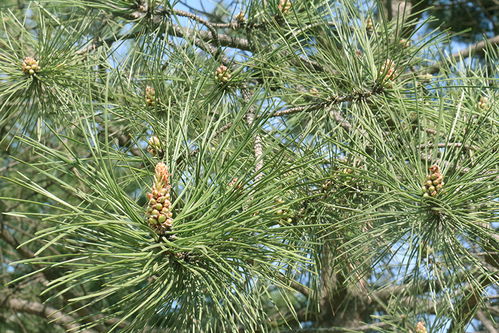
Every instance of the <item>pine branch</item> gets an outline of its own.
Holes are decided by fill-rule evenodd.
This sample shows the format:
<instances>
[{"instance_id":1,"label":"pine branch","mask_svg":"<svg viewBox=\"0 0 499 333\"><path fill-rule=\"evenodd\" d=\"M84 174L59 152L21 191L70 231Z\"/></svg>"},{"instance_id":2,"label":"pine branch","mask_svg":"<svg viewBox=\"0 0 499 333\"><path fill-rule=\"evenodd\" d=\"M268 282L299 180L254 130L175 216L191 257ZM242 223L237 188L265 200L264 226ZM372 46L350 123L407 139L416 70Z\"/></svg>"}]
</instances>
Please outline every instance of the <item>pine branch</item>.
<instances>
[{"instance_id":1,"label":"pine branch","mask_svg":"<svg viewBox=\"0 0 499 333\"><path fill-rule=\"evenodd\" d=\"M476 54L480 54L484 52L487 45L495 45L499 44L499 34L497 36L478 42L464 50L454 53L450 56L450 60L454 62L461 60ZM425 69L422 74L433 74L438 73L445 64L447 64L447 61L443 61Z\"/></svg>"},{"instance_id":2,"label":"pine branch","mask_svg":"<svg viewBox=\"0 0 499 333\"><path fill-rule=\"evenodd\" d=\"M5 229L4 229L2 225L2 231L0 234L0 238L2 239L20 254L22 258L28 259L35 258L34 253L25 247L21 247L19 242Z\"/></svg>"},{"instance_id":3,"label":"pine branch","mask_svg":"<svg viewBox=\"0 0 499 333\"><path fill-rule=\"evenodd\" d=\"M167 30L167 34L186 39L192 39L196 37L194 36L199 36L200 39L205 42L209 42L213 40L210 32L188 28L183 27L173 24ZM251 51L252 49L250 48L249 41L245 39L224 34L218 34L217 38L221 46L224 46L238 49L246 51Z\"/></svg>"},{"instance_id":4,"label":"pine branch","mask_svg":"<svg viewBox=\"0 0 499 333\"><path fill-rule=\"evenodd\" d=\"M309 112L339 104L345 102L353 102L364 101L370 98L371 96L382 93L384 90L382 86L376 85L371 90L367 91L361 91L346 95L334 96L325 101L320 102L303 106L293 107L275 112L269 116L272 117L276 117L293 114L301 112ZM341 121L343 121L343 118L337 118ZM351 125L346 125L347 127L351 128Z\"/></svg>"},{"instance_id":5,"label":"pine branch","mask_svg":"<svg viewBox=\"0 0 499 333\"><path fill-rule=\"evenodd\" d=\"M454 142L456 143L438 143L436 144L432 143L422 144L418 146L419 149L428 148L438 147L439 148L459 148L463 147L465 149L469 151L472 150L478 150L478 147L463 144L459 142Z\"/></svg>"},{"instance_id":6,"label":"pine branch","mask_svg":"<svg viewBox=\"0 0 499 333\"><path fill-rule=\"evenodd\" d=\"M381 301L385 302L391 299L389 298L402 296L409 293L416 293L420 295L430 292L437 293L444 289L446 286L439 281L426 280L418 282L416 285L409 284L405 284L388 287L373 293L373 297ZM457 283L467 281L467 275L463 275L461 280L455 282Z\"/></svg>"},{"instance_id":7,"label":"pine branch","mask_svg":"<svg viewBox=\"0 0 499 333\"><path fill-rule=\"evenodd\" d=\"M354 330L363 331L367 331L372 330L377 328L381 328L388 327L389 325L389 323L381 322L377 322L379 323L368 324L353 328Z\"/></svg>"},{"instance_id":8,"label":"pine branch","mask_svg":"<svg viewBox=\"0 0 499 333\"><path fill-rule=\"evenodd\" d=\"M94 39L90 44L82 48L75 53L78 55L84 55L88 53L92 52L98 49L99 47L104 46L109 46L113 44L113 43L117 41L121 41L138 37L141 34L138 32L131 32L133 33L128 33L120 34L116 36L111 36L107 38L103 39L99 38Z\"/></svg>"},{"instance_id":9,"label":"pine branch","mask_svg":"<svg viewBox=\"0 0 499 333\"><path fill-rule=\"evenodd\" d=\"M465 325L476 316L476 312L481 300L484 298L483 292L490 284L494 282L490 278L486 277L482 277L480 283L480 290L475 289L470 286L462 291L464 296L465 292L469 292L468 297L463 299L461 303L457 307L457 313L456 318L452 320L451 324L447 332L450 333L456 332L459 328Z\"/></svg>"},{"instance_id":10,"label":"pine branch","mask_svg":"<svg viewBox=\"0 0 499 333\"><path fill-rule=\"evenodd\" d=\"M2 229L2 233L0 233L0 238L4 240L8 244L24 259L35 259L35 254L24 246L20 246L20 244L6 229ZM61 276L58 271L54 270L43 270L38 265L34 265L34 267L40 269L40 273L37 274L37 281L44 285L48 285L50 280L57 278ZM80 317L84 317L88 318L92 321L97 321L89 316L88 310L82 307L76 311ZM62 294L62 298L66 300L77 297L76 295L69 291L67 291L66 294ZM1 213L0 217L2 217Z\"/></svg>"},{"instance_id":11,"label":"pine branch","mask_svg":"<svg viewBox=\"0 0 499 333\"><path fill-rule=\"evenodd\" d=\"M109 46L118 41L123 41L127 39L132 39L141 36L139 31L129 33L125 33L115 36L111 36L107 38L103 39L94 39L93 42L77 51L76 54L80 55L84 55L88 53L92 52L102 46ZM195 45L206 52L213 55L216 59L217 57L222 64L228 65L230 61L223 53L220 48L216 48L212 46L206 41L200 38L196 38L195 36L190 36L190 41ZM181 31L182 27L175 25L170 29L170 35L181 38L185 38L185 32ZM217 44L220 44L217 34L215 39ZM163 28L160 32L165 32Z\"/></svg>"},{"instance_id":12,"label":"pine branch","mask_svg":"<svg viewBox=\"0 0 499 333\"><path fill-rule=\"evenodd\" d=\"M488 333L498 333L498 332L495 327L495 325L492 321L487 318L486 314L482 311L477 311L476 318L483 324L486 329Z\"/></svg>"},{"instance_id":13,"label":"pine branch","mask_svg":"<svg viewBox=\"0 0 499 333\"><path fill-rule=\"evenodd\" d=\"M80 330L80 326L74 323L76 322L74 318L56 309L42 304L37 302L27 301L22 299L9 297L7 299L0 301L0 307L6 308L16 312L26 313L39 316L47 319L63 327L69 331L76 331ZM97 333L96 331L89 329L84 329L79 332L86 333Z\"/></svg>"},{"instance_id":14,"label":"pine branch","mask_svg":"<svg viewBox=\"0 0 499 333\"><path fill-rule=\"evenodd\" d=\"M175 15L189 18L207 27L210 31L214 42L218 47L220 50L220 42L218 38L218 34L217 31L213 25L208 21L194 14L180 10L176 9L169 10L167 9L162 12L162 14L169 15L173 12Z\"/></svg>"},{"instance_id":15,"label":"pine branch","mask_svg":"<svg viewBox=\"0 0 499 333\"><path fill-rule=\"evenodd\" d=\"M217 33L214 25L198 16L184 11L174 9L173 12L180 16L184 16L195 20L208 27L209 31L183 27L175 24L169 24L165 32L169 35L189 40L195 45L199 47L218 58L221 54L220 47L223 46L238 49L244 51L249 51L254 52L255 50L251 45L248 39L232 36L228 34ZM314 61L308 59L299 55L299 60L309 68L318 71L324 71L324 67L320 64ZM153 14L151 20L157 24L161 24L163 20L163 15L168 14L169 10L163 10ZM134 12L128 16L117 12L116 15L127 18L139 19L147 17L145 12ZM222 56L219 60L226 65L230 63L227 58ZM201 42L209 44L215 44L217 49L202 44Z\"/></svg>"},{"instance_id":16,"label":"pine branch","mask_svg":"<svg viewBox=\"0 0 499 333\"><path fill-rule=\"evenodd\" d=\"M269 116L272 117L278 117L282 116L289 115L301 112L308 112L318 110L325 107L329 105L329 103L327 102L323 102L319 103L302 106L293 107L274 112L274 113Z\"/></svg>"},{"instance_id":17,"label":"pine branch","mask_svg":"<svg viewBox=\"0 0 499 333\"><path fill-rule=\"evenodd\" d=\"M263 146L261 136L257 133L254 139L254 145L255 167L255 175L256 173L255 181L260 180L263 175L260 171L263 167L264 163L263 158ZM249 127L252 127L254 123L256 115L254 109L254 105L250 105L248 113L246 115L246 120ZM252 97L246 87L242 91L243 98L246 104L250 103Z\"/></svg>"},{"instance_id":18,"label":"pine branch","mask_svg":"<svg viewBox=\"0 0 499 333\"><path fill-rule=\"evenodd\" d=\"M164 32L171 36L188 40L198 47L215 56L223 64L227 65L231 62L221 53L220 47L224 46L241 50L254 52L255 48L251 47L250 40L239 37L235 37L228 34L218 33L215 28L216 24L210 22L196 15L180 10L175 9L172 11L180 16L184 16L192 19L208 27L209 31L184 27L174 24L168 24L168 28ZM120 11L114 13L116 16L128 19L146 19L147 13L143 11L136 11L128 15ZM324 67L320 64L312 60L306 58L302 56L298 56L299 60L309 68L318 71L324 71ZM160 25L163 21L163 16L169 13L168 9L152 14L151 19L156 25ZM218 48L214 48L208 44L215 44ZM298 66L299 62L293 60L294 64Z\"/></svg>"},{"instance_id":19,"label":"pine branch","mask_svg":"<svg viewBox=\"0 0 499 333\"><path fill-rule=\"evenodd\" d=\"M334 97L329 100L303 106L292 107L277 111L270 115L271 118L276 117L299 113L300 112L310 112L329 107L344 102L366 100L375 94L379 94L383 91L382 87L376 86L371 91L363 92L356 92L350 95ZM348 131L353 130L353 125L344 118L339 111L330 110L330 113L335 121L343 128ZM215 138L222 134L234 125L231 121L220 128L212 138ZM198 149L191 151L191 156L196 155L199 151ZM250 121L252 124L254 120L252 117L251 113L249 113L250 117ZM181 158L176 162L181 162L182 158ZM248 113L245 118L248 120Z\"/></svg>"},{"instance_id":20,"label":"pine branch","mask_svg":"<svg viewBox=\"0 0 499 333\"><path fill-rule=\"evenodd\" d=\"M198 47L203 50L210 54L214 55L215 58L219 58L220 62L226 65L230 64L230 60L224 56L222 52L215 48L210 45L210 41L211 39L206 36L207 32L205 31L186 28L176 25L170 25L166 31L166 33L172 36L182 38L187 40L191 42ZM224 36L218 35L217 37L219 41L221 46L235 47L235 45L246 48L249 50L249 46L245 44L247 41L235 39L232 42L229 36L225 35ZM196 37L196 35L200 35L200 38Z\"/></svg>"},{"instance_id":21,"label":"pine branch","mask_svg":"<svg viewBox=\"0 0 499 333\"><path fill-rule=\"evenodd\" d=\"M219 45L247 51L251 50L249 41L243 38L230 36L231 35L215 33L214 36L212 31L208 31L184 27L174 24L169 24L165 32L169 35L185 39L192 40L198 38L203 41L209 43L214 43L216 40ZM162 11L152 13L150 18L146 17L146 13L137 11L127 14L120 12L114 12L115 15L123 18L136 20L137 19L149 19L158 26L163 23L166 12Z\"/></svg>"},{"instance_id":22,"label":"pine branch","mask_svg":"<svg viewBox=\"0 0 499 333\"><path fill-rule=\"evenodd\" d=\"M10 169L21 162L17 161L11 161L9 164L1 168L0 169L0 173L4 173L5 172L9 169Z\"/></svg>"},{"instance_id":23,"label":"pine branch","mask_svg":"<svg viewBox=\"0 0 499 333\"><path fill-rule=\"evenodd\" d=\"M310 289L302 284L294 280L290 279L283 274L280 274L276 276L280 281L286 283L290 285L290 287L299 292L304 296L308 298L309 298L310 294Z\"/></svg>"}]
</instances>

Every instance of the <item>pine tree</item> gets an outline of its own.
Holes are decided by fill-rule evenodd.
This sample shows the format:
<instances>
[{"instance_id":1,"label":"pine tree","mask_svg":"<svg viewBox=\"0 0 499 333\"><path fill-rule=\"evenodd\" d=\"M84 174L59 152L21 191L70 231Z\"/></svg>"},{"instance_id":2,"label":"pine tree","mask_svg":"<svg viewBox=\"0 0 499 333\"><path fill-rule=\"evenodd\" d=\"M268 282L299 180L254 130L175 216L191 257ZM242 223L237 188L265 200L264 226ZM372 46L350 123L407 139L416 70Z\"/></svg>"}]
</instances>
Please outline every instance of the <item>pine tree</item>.
<instances>
[{"instance_id":1,"label":"pine tree","mask_svg":"<svg viewBox=\"0 0 499 333\"><path fill-rule=\"evenodd\" d=\"M451 35L421 29L420 12L402 8L358 0L253 0L217 4L214 10L181 10L193 2L142 0L69 0L8 3L0 13L0 162L0 235L3 291L0 295L0 332L429 332L496 332L499 235L497 229L498 162L499 158L498 113L499 38L493 37L448 58L441 50L451 42Z\"/></svg>"}]
</instances>

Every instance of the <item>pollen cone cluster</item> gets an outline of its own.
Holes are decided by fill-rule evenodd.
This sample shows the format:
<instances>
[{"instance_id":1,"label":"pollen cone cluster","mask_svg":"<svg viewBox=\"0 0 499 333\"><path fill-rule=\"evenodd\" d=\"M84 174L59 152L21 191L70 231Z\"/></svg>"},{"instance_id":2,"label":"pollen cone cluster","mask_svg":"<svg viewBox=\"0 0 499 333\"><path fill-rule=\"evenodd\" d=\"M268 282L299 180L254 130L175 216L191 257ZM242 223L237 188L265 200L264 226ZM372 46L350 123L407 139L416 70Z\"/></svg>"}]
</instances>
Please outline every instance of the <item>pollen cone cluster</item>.
<instances>
[{"instance_id":1,"label":"pollen cone cluster","mask_svg":"<svg viewBox=\"0 0 499 333\"><path fill-rule=\"evenodd\" d=\"M228 183L228 187L234 188L238 190L242 190L243 189L243 185L242 184L239 180L239 178L235 177Z\"/></svg>"},{"instance_id":2,"label":"pollen cone cluster","mask_svg":"<svg viewBox=\"0 0 499 333\"><path fill-rule=\"evenodd\" d=\"M399 41L400 45L404 48L407 48L411 46L411 41L407 39L400 39Z\"/></svg>"},{"instance_id":3,"label":"pollen cone cluster","mask_svg":"<svg viewBox=\"0 0 499 333\"><path fill-rule=\"evenodd\" d=\"M291 217L291 215L288 209L283 208L276 211L277 215L281 215L280 222L278 222L282 225L290 224L294 221L293 220ZM286 202L281 198L279 198L275 200L276 203L280 205L282 205Z\"/></svg>"},{"instance_id":4,"label":"pollen cone cluster","mask_svg":"<svg viewBox=\"0 0 499 333\"><path fill-rule=\"evenodd\" d=\"M30 75L32 75L39 72L41 69L39 65L37 60L32 57L26 57L23 59L22 66L22 70L25 74Z\"/></svg>"},{"instance_id":5,"label":"pollen cone cluster","mask_svg":"<svg viewBox=\"0 0 499 333\"><path fill-rule=\"evenodd\" d=\"M147 86L146 85L145 94L145 102L147 106L154 106L156 105L156 101L155 90L153 87Z\"/></svg>"},{"instance_id":6,"label":"pollen cone cluster","mask_svg":"<svg viewBox=\"0 0 499 333\"><path fill-rule=\"evenodd\" d=\"M154 156L159 156L163 154L163 152L159 138L157 136L153 136L148 140L148 144L147 151L153 155Z\"/></svg>"},{"instance_id":7,"label":"pollen cone cluster","mask_svg":"<svg viewBox=\"0 0 499 333\"><path fill-rule=\"evenodd\" d=\"M236 22L241 23L245 23L245 21L246 21L244 12L241 12L237 14L234 18Z\"/></svg>"},{"instance_id":8,"label":"pollen cone cluster","mask_svg":"<svg viewBox=\"0 0 499 333\"><path fill-rule=\"evenodd\" d=\"M285 14L289 12L292 6L292 4L290 0L280 0L278 6L279 11L283 14Z\"/></svg>"},{"instance_id":9,"label":"pollen cone cluster","mask_svg":"<svg viewBox=\"0 0 499 333\"><path fill-rule=\"evenodd\" d=\"M147 220L151 228L159 235L164 235L171 230L173 223L173 214L171 210L171 186L169 183L169 179L170 175L166 166L162 161L155 166L155 177L151 193L146 194L149 201L147 211Z\"/></svg>"},{"instance_id":10,"label":"pollen cone cluster","mask_svg":"<svg viewBox=\"0 0 499 333\"><path fill-rule=\"evenodd\" d=\"M372 19L373 18L367 18L365 26L368 33L372 33L374 30L374 23Z\"/></svg>"},{"instance_id":11,"label":"pollen cone cluster","mask_svg":"<svg viewBox=\"0 0 499 333\"><path fill-rule=\"evenodd\" d=\"M478 103L478 107L481 109L487 109L489 105L489 103L488 105L489 99L487 97L483 96L481 96Z\"/></svg>"},{"instance_id":12,"label":"pollen cone cluster","mask_svg":"<svg viewBox=\"0 0 499 333\"><path fill-rule=\"evenodd\" d=\"M386 79L394 80L395 69L395 65L394 61L390 59L386 59L381 68L379 74L380 76L384 76L385 80Z\"/></svg>"},{"instance_id":13,"label":"pollen cone cluster","mask_svg":"<svg viewBox=\"0 0 499 333\"><path fill-rule=\"evenodd\" d=\"M430 174L426 178L426 180L422 188L423 192L423 196L427 197L431 196L433 197L437 195L437 194L441 192L444 184L443 180L443 176L440 171L439 165L433 165L429 167Z\"/></svg>"},{"instance_id":14,"label":"pollen cone cluster","mask_svg":"<svg viewBox=\"0 0 499 333\"><path fill-rule=\"evenodd\" d=\"M227 67L228 66L222 65L221 65L216 69L215 74L215 76L218 81L224 83L228 82L230 80L231 76Z\"/></svg>"},{"instance_id":15,"label":"pollen cone cluster","mask_svg":"<svg viewBox=\"0 0 499 333\"><path fill-rule=\"evenodd\" d=\"M427 331L425 327L425 324L422 322L418 322L416 325L415 329L415 333L427 333Z\"/></svg>"},{"instance_id":16,"label":"pollen cone cluster","mask_svg":"<svg viewBox=\"0 0 499 333\"><path fill-rule=\"evenodd\" d=\"M319 96L319 90L315 88L311 88L310 90L309 88L309 92L312 96L316 97Z\"/></svg>"}]
</instances>

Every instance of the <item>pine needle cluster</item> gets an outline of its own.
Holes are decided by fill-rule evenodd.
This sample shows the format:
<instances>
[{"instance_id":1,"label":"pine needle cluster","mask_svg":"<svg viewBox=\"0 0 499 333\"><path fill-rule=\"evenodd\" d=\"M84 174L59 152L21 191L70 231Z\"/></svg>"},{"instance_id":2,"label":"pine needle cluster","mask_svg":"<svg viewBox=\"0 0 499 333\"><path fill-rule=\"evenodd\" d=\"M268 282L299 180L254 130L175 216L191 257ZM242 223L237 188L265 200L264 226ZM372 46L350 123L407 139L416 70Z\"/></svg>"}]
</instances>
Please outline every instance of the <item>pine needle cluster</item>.
<instances>
[{"instance_id":1,"label":"pine needle cluster","mask_svg":"<svg viewBox=\"0 0 499 333\"><path fill-rule=\"evenodd\" d=\"M482 46L480 61L455 63L460 60L440 53L450 39L439 31L423 32L417 13L398 19L387 18L376 2L351 0L339 1L255 0L220 4L207 16L172 1L109 1L71 0L30 2L28 7L11 6L0 11L0 163L0 211L2 255L8 296L0 299L0 308L20 313L18 322L0 314L0 330L34 329L30 314L49 318L42 302L58 316L45 324L48 330L99 332L279 332L305 330L404 332L457 332L477 321L487 326L497 317L496 289L498 264L497 209L499 145L497 77L499 53L492 45Z\"/></svg>"}]
</instances>

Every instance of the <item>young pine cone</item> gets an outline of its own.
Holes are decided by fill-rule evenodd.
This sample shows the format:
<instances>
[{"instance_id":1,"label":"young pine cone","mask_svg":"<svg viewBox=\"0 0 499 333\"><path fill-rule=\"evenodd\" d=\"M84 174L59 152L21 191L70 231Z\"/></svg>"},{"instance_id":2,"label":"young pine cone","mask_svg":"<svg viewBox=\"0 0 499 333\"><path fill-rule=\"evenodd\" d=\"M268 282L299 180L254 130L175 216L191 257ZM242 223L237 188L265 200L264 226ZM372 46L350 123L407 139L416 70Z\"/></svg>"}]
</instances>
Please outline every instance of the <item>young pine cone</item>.
<instances>
[{"instance_id":1,"label":"young pine cone","mask_svg":"<svg viewBox=\"0 0 499 333\"><path fill-rule=\"evenodd\" d=\"M155 90L153 87L147 86L146 85L145 94L145 102L147 106L154 106L156 105L156 101Z\"/></svg>"},{"instance_id":2,"label":"young pine cone","mask_svg":"<svg viewBox=\"0 0 499 333\"><path fill-rule=\"evenodd\" d=\"M415 333L427 333L427 331L425 327L425 325L422 321L418 322L415 329Z\"/></svg>"},{"instance_id":3,"label":"young pine cone","mask_svg":"<svg viewBox=\"0 0 499 333\"><path fill-rule=\"evenodd\" d=\"M487 109L489 105L489 103L488 105L489 99L487 97L483 96L481 96L478 103L478 107L481 109Z\"/></svg>"},{"instance_id":4,"label":"young pine cone","mask_svg":"<svg viewBox=\"0 0 499 333\"><path fill-rule=\"evenodd\" d=\"M161 146L161 143L158 137L157 136L153 136L148 140L148 144L147 151L153 155L154 156L160 156L163 154L163 150Z\"/></svg>"},{"instance_id":5,"label":"young pine cone","mask_svg":"<svg viewBox=\"0 0 499 333\"><path fill-rule=\"evenodd\" d=\"M39 65L37 60L32 57L26 57L23 59L22 66L22 70L25 74L29 75L33 75L41 70L41 68Z\"/></svg>"},{"instance_id":6,"label":"young pine cone","mask_svg":"<svg viewBox=\"0 0 499 333\"><path fill-rule=\"evenodd\" d=\"M407 39L401 39L400 38L399 43L403 48L407 48L411 46L411 41Z\"/></svg>"},{"instance_id":7,"label":"young pine cone","mask_svg":"<svg viewBox=\"0 0 499 333\"><path fill-rule=\"evenodd\" d=\"M394 80L395 68L395 62L390 59L386 59L381 68L379 74L379 76L384 77L384 79L387 79Z\"/></svg>"},{"instance_id":8,"label":"young pine cone","mask_svg":"<svg viewBox=\"0 0 499 333\"><path fill-rule=\"evenodd\" d=\"M278 6L278 10L283 14L287 14L290 10L292 6L292 4L290 0L280 0Z\"/></svg>"},{"instance_id":9,"label":"young pine cone","mask_svg":"<svg viewBox=\"0 0 499 333\"><path fill-rule=\"evenodd\" d=\"M243 185L242 184L239 180L239 178L235 177L228 183L228 187L230 188L234 188L238 190L242 190L243 189Z\"/></svg>"},{"instance_id":10,"label":"young pine cone","mask_svg":"<svg viewBox=\"0 0 499 333\"><path fill-rule=\"evenodd\" d=\"M443 187L444 183L443 180L443 176L440 171L439 165L433 165L429 167L430 174L426 177L426 181L422 187L424 197L428 197L430 196L435 197L438 193L442 192Z\"/></svg>"},{"instance_id":11,"label":"young pine cone","mask_svg":"<svg viewBox=\"0 0 499 333\"><path fill-rule=\"evenodd\" d=\"M215 73L215 77L219 82L224 83L228 82L231 78L231 74L230 74L228 69L225 65L221 65L216 69Z\"/></svg>"},{"instance_id":12,"label":"young pine cone","mask_svg":"<svg viewBox=\"0 0 499 333\"><path fill-rule=\"evenodd\" d=\"M234 20L240 24L244 24L246 21L245 15L244 12L241 12L237 14L234 18Z\"/></svg>"},{"instance_id":13,"label":"young pine cone","mask_svg":"<svg viewBox=\"0 0 499 333\"><path fill-rule=\"evenodd\" d=\"M366 30L370 35L374 30L374 23L372 19L373 18L367 18L365 25Z\"/></svg>"},{"instance_id":14,"label":"young pine cone","mask_svg":"<svg viewBox=\"0 0 499 333\"><path fill-rule=\"evenodd\" d=\"M147 193L147 198L149 201L146 215L149 226L159 235L164 235L171 230L173 223L173 214L171 208L171 186L169 183L169 179L170 175L166 166L162 161L155 166L155 177L151 193Z\"/></svg>"}]
</instances>

